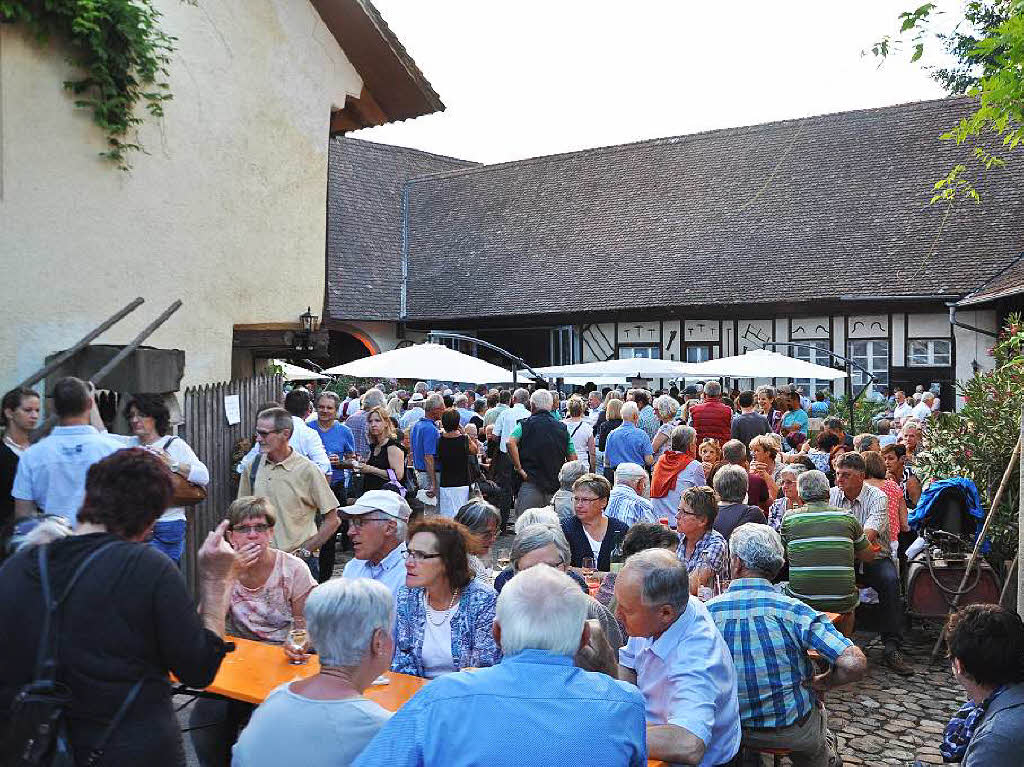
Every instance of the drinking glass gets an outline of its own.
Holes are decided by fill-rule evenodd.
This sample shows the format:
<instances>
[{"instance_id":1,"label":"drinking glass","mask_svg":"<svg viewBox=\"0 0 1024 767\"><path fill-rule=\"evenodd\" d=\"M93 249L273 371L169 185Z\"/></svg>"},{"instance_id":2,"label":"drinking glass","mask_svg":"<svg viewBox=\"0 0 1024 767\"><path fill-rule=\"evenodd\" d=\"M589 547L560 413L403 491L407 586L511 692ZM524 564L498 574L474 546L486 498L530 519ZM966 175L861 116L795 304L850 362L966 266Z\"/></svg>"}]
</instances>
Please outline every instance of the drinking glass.
<instances>
[{"instance_id":1,"label":"drinking glass","mask_svg":"<svg viewBox=\"0 0 1024 767\"><path fill-rule=\"evenodd\" d=\"M495 549L495 560L499 569L504 570L509 566L511 559L511 549L507 547L503 547Z\"/></svg>"},{"instance_id":2,"label":"drinking glass","mask_svg":"<svg viewBox=\"0 0 1024 767\"><path fill-rule=\"evenodd\" d=\"M308 634L304 620L299 619L295 619L286 641L288 648L294 652L303 654L307 652L309 647ZM294 665L300 665L309 662L305 656L300 658L290 658L289 662Z\"/></svg>"},{"instance_id":3,"label":"drinking glass","mask_svg":"<svg viewBox=\"0 0 1024 767\"><path fill-rule=\"evenodd\" d=\"M581 563L581 568L583 576L588 576L593 574L596 568L596 561L594 557L583 557Z\"/></svg>"}]
</instances>

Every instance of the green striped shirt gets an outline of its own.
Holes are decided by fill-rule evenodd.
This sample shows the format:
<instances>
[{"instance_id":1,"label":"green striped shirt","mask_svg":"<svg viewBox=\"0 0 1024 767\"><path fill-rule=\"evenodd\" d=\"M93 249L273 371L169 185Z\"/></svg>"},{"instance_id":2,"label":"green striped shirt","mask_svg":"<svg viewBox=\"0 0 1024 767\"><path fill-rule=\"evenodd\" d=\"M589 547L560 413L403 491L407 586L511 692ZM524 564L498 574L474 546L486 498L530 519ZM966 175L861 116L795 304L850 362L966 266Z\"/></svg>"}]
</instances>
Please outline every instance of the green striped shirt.
<instances>
[{"instance_id":1,"label":"green striped shirt","mask_svg":"<svg viewBox=\"0 0 1024 767\"><path fill-rule=\"evenodd\" d=\"M869 544L861 525L853 515L826 502L814 502L786 513L780 531L786 545L790 579L785 588L786 593L821 611L841 613L854 609L859 601L854 569L855 553L868 548Z\"/></svg>"}]
</instances>

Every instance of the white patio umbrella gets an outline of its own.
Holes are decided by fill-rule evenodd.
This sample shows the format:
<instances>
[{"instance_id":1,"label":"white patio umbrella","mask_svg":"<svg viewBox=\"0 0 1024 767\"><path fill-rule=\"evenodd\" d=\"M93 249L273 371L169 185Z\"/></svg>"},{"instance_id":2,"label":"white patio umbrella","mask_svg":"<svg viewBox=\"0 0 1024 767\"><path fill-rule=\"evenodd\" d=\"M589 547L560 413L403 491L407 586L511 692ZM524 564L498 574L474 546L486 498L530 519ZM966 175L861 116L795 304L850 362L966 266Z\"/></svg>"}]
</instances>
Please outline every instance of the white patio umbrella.
<instances>
[{"instance_id":1,"label":"white patio umbrella","mask_svg":"<svg viewBox=\"0 0 1024 767\"><path fill-rule=\"evenodd\" d=\"M326 373L359 377L403 378L426 379L467 383L499 383L512 381L511 371L441 345L425 343L386 352L327 369Z\"/></svg>"},{"instance_id":2,"label":"white patio umbrella","mask_svg":"<svg viewBox=\"0 0 1024 767\"><path fill-rule=\"evenodd\" d=\"M585 383L598 378L611 378L620 381L630 378L639 377L651 379L662 378L678 378L697 374L693 370L700 365L669 360L642 358L627 358L570 365L538 367L534 371L547 378L563 378L568 382L574 383L578 381ZM529 376L529 371L520 371L520 375Z\"/></svg>"},{"instance_id":3,"label":"white patio umbrella","mask_svg":"<svg viewBox=\"0 0 1024 767\"><path fill-rule=\"evenodd\" d=\"M318 373L299 366L278 360L274 360L275 364L282 368L284 381L298 381L327 380L331 376Z\"/></svg>"},{"instance_id":4,"label":"white patio umbrella","mask_svg":"<svg viewBox=\"0 0 1024 767\"><path fill-rule=\"evenodd\" d=\"M711 360L689 366L688 375L700 375L710 377L749 378L795 378L825 380L836 380L848 377L845 371L804 361L775 352L756 348L741 355Z\"/></svg>"}]
</instances>

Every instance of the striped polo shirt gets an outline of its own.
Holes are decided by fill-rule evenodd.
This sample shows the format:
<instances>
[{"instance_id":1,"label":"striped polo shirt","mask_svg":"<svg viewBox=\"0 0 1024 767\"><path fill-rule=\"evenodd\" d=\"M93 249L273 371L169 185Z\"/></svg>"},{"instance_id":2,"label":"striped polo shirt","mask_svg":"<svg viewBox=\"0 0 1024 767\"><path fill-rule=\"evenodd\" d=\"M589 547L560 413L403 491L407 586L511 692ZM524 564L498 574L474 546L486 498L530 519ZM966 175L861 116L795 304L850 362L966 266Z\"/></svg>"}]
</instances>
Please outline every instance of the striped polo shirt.
<instances>
[{"instance_id":1,"label":"striped polo shirt","mask_svg":"<svg viewBox=\"0 0 1024 767\"><path fill-rule=\"evenodd\" d=\"M853 515L826 502L813 502L787 513L783 520L780 532L786 545L790 569L790 579L784 592L806 603L817 610L831 612L846 612L855 608L859 601L854 569L855 553L865 550L869 544L861 525Z\"/></svg>"}]
</instances>

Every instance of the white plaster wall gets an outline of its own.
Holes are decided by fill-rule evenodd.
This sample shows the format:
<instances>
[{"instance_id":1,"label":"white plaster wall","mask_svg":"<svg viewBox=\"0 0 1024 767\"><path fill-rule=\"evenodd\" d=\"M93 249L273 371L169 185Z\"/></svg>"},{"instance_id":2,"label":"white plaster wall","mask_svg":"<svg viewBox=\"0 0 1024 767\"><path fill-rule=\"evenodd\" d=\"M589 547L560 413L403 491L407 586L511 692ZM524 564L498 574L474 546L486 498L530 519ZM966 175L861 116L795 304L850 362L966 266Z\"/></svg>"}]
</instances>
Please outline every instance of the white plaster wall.
<instances>
[{"instance_id":1,"label":"white plaster wall","mask_svg":"<svg viewBox=\"0 0 1024 767\"><path fill-rule=\"evenodd\" d=\"M401 340L397 335L397 327L396 323L387 322L358 321L345 323L365 333L377 345L381 353L395 349ZM406 334L406 340L416 343L426 340L426 333L418 333L412 332Z\"/></svg>"},{"instance_id":2,"label":"white plaster wall","mask_svg":"<svg viewBox=\"0 0 1024 767\"><path fill-rule=\"evenodd\" d=\"M0 264L9 278L4 292L5 320L0 326L0 387L6 388L38 367L46 354L67 347L137 294L148 302L99 340L124 344L175 299L183 299L184 307L147 341L150 345L186 350L185 385L230 377L232 324L292 321L308 306L323 305L329 111L360 92L362 81L307 0L203 0L197 7L177 0L156 0L165 30L179 39L168 82L174 97L161 121L146 117L138 136L150 154L133 154L134 171L126 175L98 157L105 139L86 111L76 110L60 84L73 75L62 48L40 46L17 25L0 25Z\"/></svg>"},{"instance_id":3,"label":"white plaster wall","mask_svg":"<svg viewBox=\"0 0 1024 767\"><path fill-rule=\"evenodd\" d=\"M596 323L582 326L579 331L581 340L581 362L601 361L615 356L616 323Z\"/></svg>"},{"instance_id":4,"label":"white plaster wall","mask_svg":"<svg viewBox=\"0 0 1024 767\"><path fill-rule=\"evenodd\" d=\"M913 338L946 338L950 337L951 326L947 314L907 314L908 337Z\"/></svg>"},{"instance_id":5,"label":"white plaster wall","mask_svg":"<svg viewBox=\"0 0 1024 767\"><path fill-rule=\"evenodd\" d=\"M890 366L901 367L905 365L906 355L906 346L905 342L906 328L906 315L901 313L892 314L892 338L890 352Z\"/></svg>"},{"instance_id":6,"label":"white plaster wall","mask_svg":"<svg viewBox=\"0 0 1024 767\"><path fill-rule=\"evenodd\" d=\"M987 351L996 342L994 338L959 327L954 327L956 369L955 374L957 381L964 381L974 375L972 364L976 360L981 370L986 372L994 369L994 361ZM994 311L980 311L962 311L957 314L958 321L967 325L997 331L997 317ZM957 396L957 408L963 405L963 398Z\"/></svg>"},{"instance_id":7,"label":"white plaster wall","mask_svg":"<svg viewBox=\"0 0 1024 767\"><path fill-rule=\"evenodd\" d=\"M792 336L792 340L825 339L829 337L829 316L816 316L814 317L795 317L791 320Z\"/></svg>"}]
</instances>

